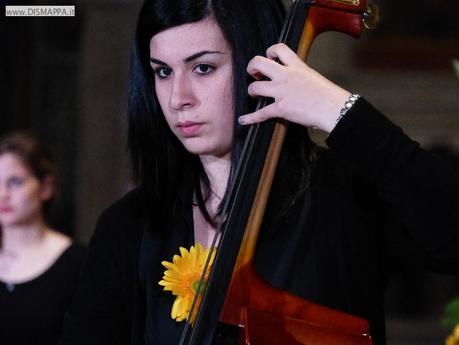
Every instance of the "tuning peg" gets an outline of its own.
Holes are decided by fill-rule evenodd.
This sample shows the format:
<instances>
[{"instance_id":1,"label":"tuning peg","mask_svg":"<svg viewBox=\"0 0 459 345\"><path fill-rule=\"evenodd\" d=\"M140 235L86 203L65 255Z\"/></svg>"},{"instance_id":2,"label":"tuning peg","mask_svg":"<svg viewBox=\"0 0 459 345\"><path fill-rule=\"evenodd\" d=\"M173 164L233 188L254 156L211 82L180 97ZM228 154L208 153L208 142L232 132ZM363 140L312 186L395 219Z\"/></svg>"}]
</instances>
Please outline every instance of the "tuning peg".
<instances>
[{"instance_id":1,"label":"tuning peg","mask_svg":"<svg viewBox=\"0 0 459 345\"><path fill-rule=\"evenodd\" d=\"M380 18L379 13L379 9L377 5L372 4L368 4L363 16L363 23L365 27L366 28L371 30L375 28L379 22Z\"/></svg>"}]
</instances>

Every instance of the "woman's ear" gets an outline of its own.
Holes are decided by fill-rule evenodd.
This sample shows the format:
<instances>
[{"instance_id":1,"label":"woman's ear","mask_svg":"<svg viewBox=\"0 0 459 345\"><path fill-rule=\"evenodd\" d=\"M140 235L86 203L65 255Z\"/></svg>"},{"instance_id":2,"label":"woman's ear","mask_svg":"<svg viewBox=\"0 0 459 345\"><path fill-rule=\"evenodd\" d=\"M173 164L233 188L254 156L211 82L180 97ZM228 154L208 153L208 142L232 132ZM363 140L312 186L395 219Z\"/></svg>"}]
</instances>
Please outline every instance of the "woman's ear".
<instances>
[{"instance_id":1,"label":"woman's ear","mask_svg":"<svg viewBox=\"0 0 459 345\"><path fill-rule=\"evenodd\" d=\"M44 178L41 183L41 200L45 202L50 200L55 196L56 188L56 181L54 176L50 174L49 174L44 177Z\"/></svg>"}]
</instances>

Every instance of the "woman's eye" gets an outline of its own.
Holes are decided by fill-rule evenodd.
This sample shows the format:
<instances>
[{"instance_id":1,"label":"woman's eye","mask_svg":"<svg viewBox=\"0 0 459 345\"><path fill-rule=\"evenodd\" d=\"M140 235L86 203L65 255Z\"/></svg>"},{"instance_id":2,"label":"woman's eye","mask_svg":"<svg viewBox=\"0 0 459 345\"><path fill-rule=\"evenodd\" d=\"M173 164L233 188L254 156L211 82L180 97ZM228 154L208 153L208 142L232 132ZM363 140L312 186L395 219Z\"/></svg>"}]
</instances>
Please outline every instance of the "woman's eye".
<instances>
[{"instance_id":1,"label":"woman's eye","mask_svg":"<svg viewBox=\"0 0 459 345\"><path fill-rule=\"evenodd\" d=\"M213 71L214 69L214 67L210 65L206 64L200 64L195 67L195 71L200 74L207 74Z\"/></svg>"},{"instance_id":2,"label":"woman's eye","mask_svg":"<svg viewBox=\"0 0 459 345\"><path fill-rule=\"evenodd\" d=\"M11 187L17 187L21 186L24 182L24 180L22 178L18 177L13 177L8 180L8 186Z\"/></svg>"},{"instance_id":3,"label":"woman's eye","mask_svg":"<svg viewBox=\"0 0 459 345\"><path fill-rule=\"evenodd\" d=\"M161 79L163 78L167 78L171 73L171 69L166 67L159 67L154 69L155 74Z\"/></svg>"}]
</instances>

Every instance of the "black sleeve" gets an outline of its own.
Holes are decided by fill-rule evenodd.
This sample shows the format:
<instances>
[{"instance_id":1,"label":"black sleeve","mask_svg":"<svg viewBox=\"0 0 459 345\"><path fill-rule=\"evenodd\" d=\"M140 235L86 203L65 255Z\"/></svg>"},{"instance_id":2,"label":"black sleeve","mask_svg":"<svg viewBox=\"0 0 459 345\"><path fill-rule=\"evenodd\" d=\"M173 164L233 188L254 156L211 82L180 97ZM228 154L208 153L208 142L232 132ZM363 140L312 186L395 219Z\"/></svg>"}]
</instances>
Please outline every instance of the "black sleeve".
<instances>
[{"instance_id":1,"label":"black sleeve","mask_svg":"<svg viewBox=\"0 0 459 345\"><path fill-rule=\"evenodd\" d=\"M121 245L117 229L110 211L105 211L98 221L95 232L91 240L80 283L71 309L65 321L63 334L61 338L60 345L82 344L107 345L125 344L129 343L129 323L127 309L128 301L125 282L127 272L124 255L125 251Z\"/></svg>"},{"instance_id":2,"label":"black sleeve","mask_svg":"<svg viewBox=\"0 0 459 345\"><path fill-rule=\"evenodd\" d=\"M436 156L420 148L419 144L412 140L397 126L392 123L364 99L360 98L330 134L326 141L331 150L337 154L341 160L366 177L374 187L379 197L387 207L406 229L411 239L418 249L441 271L441 264L447 265L446 271L459 271L459 201L459 177L455 171Z\"/></svg>"}]
</instances>

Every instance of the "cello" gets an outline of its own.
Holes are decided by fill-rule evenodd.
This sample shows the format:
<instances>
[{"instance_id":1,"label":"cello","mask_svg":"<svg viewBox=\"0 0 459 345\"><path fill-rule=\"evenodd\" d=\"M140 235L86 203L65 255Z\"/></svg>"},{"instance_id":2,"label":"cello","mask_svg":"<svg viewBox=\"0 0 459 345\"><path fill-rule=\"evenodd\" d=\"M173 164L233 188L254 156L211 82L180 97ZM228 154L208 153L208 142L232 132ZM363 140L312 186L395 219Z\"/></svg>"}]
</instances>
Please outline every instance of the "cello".
<instances>
[{"instance_id":1,"label":"cello","mask_svg":"<svg viewBox=\"0 0 459 345\"><path fill-rule=\"evenodd\" d=\"M181 337L180 345L211 345L218 341L220 323L227 325L235 335L237 344L254 345L300 344L317 345L372 345L368 322L358 317L315 304L272 286L266 282L255 272L253 263L256 245L266 206L285 137L288 129L288 122L281 120L272 120L250 126L234 175L229 185L227 197L222 209L222 215L212 247L218 248L214 261L211 265L211 254L207 259L197 291L204 292L196 295ZM367 5L366 0L294 0L288 11L279 42L287 44L305 62L314 38L326 31L339 31L358 38L364 25L368 28L374 27L378 17L377 7ZM257 110L269 103L267 98L258 102ZM205 277L210 269L207 284Z\"/></svg>"}]
</instances>

